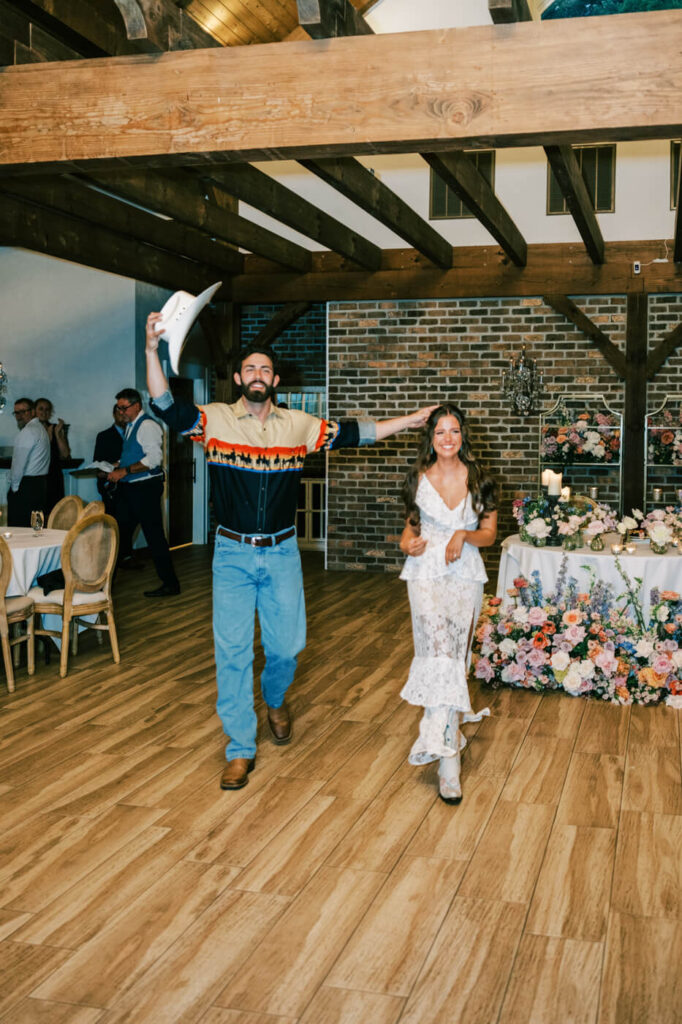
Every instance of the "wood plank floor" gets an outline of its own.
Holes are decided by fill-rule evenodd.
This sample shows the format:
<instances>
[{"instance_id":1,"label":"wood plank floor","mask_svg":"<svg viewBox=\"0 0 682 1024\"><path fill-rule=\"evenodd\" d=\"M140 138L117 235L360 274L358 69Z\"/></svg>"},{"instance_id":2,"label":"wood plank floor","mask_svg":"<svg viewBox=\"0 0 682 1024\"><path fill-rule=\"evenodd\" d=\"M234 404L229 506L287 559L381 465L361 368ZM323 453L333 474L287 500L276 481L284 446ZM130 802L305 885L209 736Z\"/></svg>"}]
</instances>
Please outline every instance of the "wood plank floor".
<instances>
[{"instance_id":1,"label":"wood plank floor","mask_svg":"<svg viewBox=\"0 0 682 1024\"><path fill-rule=\"evenodd\" d=\"M316 555L305 559L309 639L291 695L296 741L282 749L269 742L261 704L258 763L246 789L232 794L218 790L224 743L215 714L208 551L193 547L176 553L183 594L169 602L148 602L139 593L154 581L151 569L122 577L115 591L122 657L119 667L89 635L64 680L59 679L56 658L29 680L23 665L16 672L16 694L0 698L0 1021L15 1024L439 1024L678 1024L682 1019L682 804L679 714L664 708L622 709L562 696L473 689L474 706L490 705L492 717L466 729L470 741L463 758L464 801L454 808L438 800L434 767L415 769L405 763L420 714L397 697L411 658L411 632L404 584L390 576L324 572Z\"/></svg>"}]
</instances>

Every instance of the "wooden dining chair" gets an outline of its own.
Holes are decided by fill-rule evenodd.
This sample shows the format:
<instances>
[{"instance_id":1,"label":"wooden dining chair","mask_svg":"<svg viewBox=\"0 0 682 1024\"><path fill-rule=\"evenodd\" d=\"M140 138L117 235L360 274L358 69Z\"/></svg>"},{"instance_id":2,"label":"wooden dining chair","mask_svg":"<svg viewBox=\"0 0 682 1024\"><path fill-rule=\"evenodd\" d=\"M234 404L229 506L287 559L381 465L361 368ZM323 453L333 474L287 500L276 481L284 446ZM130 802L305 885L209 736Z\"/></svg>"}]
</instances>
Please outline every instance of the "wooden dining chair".
<instances>
[{"instance_id":1,"label":"wooden dining chair","mask_svg":"<svg viewBox=\"0 0 682 1024\"><path fill-rule=\"evenodd\" d=\"M52 591L45 595L40 587L33 587L29 595L33 600L36 614L41 616L40 627L35 630L37 636L61 637L60 677L67 674L70 630L74 631L73 651L77 652L77 633L79 627L108 631L114 662L119 663L120 659L111 592L112 582L118 549L118 527L111 515L97 514L79 520L70 529L62 545L61 563L65 581L64 589ZM47 615L62 616L62 627L60 631L43 628L42 617ZM86 616L97 616L96 621L87 621Z\"/></svg>"},{"instance_id":2,"label":"wooden dining chair","mask_svg":"<svg viewBox=\"0 0 682 1024\"><path fill-rule=\"evenodd\" d=\"M34 606L32 598L27 596L6 597L12 571L12 556L6 541L0 536L0 635L8 692L13 693L15 688L12 655L12 648L19 644L26 642L27 648L28 674L33 676L35 669L35 651ZM18 633L15 637L10 636L10 626L23 622L27 623L27 633Z\"/></svg>"},{"instance_id":3,"label":"wooden dining chair","mask_svg":"<svg viewBox=\"0 0 682 1024\"><path fill-rule=\"evenodd\" d=\"M58 501L50 513L47 524L48 529L55 529L68 530L77 520L81 514L84 504L82 499L76 495L68 495Z\"/></svg>"},{"instance_id":4,"label":"wooden dining chair","mask_svg":"<svg viewBox=\"0 0 682 1024\"><path fill-rule=\"evenodd\" d=\"M87 516L98 514L103 514L105 510L104 502L100 500L94 500L85 505L78 518L84 518Z\"/></svg>"}]
</instances>

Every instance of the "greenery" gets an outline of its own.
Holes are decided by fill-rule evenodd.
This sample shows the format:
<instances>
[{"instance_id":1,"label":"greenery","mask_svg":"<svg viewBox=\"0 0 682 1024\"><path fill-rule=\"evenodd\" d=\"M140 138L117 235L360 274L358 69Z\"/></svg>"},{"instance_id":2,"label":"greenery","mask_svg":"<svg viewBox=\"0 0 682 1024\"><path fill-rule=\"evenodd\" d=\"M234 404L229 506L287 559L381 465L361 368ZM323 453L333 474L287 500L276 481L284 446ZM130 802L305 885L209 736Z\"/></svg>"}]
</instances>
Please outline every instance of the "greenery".
<instances>
[{"instance_id":1,"label":"greenery","mask_svg":"<svg viewBox=\"0 0 682 1024\"><path fill-rule=\"evenodd\" d=\"M633 12L661 10L682 8L682 0L556 0L542 15L543 20L578 17L607 15Z\"/></svg>"}]
</instances>

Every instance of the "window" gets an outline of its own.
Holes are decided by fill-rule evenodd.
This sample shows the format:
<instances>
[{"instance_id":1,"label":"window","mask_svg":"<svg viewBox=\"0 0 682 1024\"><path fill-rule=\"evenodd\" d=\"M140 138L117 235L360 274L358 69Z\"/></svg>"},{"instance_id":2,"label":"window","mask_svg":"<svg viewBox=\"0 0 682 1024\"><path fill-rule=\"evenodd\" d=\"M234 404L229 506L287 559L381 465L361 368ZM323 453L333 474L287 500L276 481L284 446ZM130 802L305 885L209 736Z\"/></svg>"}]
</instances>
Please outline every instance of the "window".
<instances>
[{"instance_id":1,"label":"window","mask_svg":"<svg viewBox=\"0 0 682 1024\"><path fill-rule=\"evenodd\" d=\"M474 216L451 188L431 169L430 182L430 219L441 219L470 218ZM466 153L490 186L494 189L495 150L473 151Z\"/></svg>"},{"instance_id":2,"label":"window","mask_svg":"<svg viewBox=\"0 0 682 1024\"><path fill-rule=\"evenodd\" d=\"M681 141L671 141L671 198L670 205L671 209L676 209L677 205L677 199L679 183L680 165L680 156L682 145Z\"/></svg>"},{"instance_id":3,"label":"window","mask_svg":"<svg viewBox=\"0 0 682 1024\"><path fill-rule=\"evenodd\" d=\"M610 145L573 147L576 158L595 212L613 212L615 208L614 198L615 190L615 145ZM548 189L547 214L564 214L569 212L563 195L550 165L548 163Z\"/></svg>"}]
</instances>

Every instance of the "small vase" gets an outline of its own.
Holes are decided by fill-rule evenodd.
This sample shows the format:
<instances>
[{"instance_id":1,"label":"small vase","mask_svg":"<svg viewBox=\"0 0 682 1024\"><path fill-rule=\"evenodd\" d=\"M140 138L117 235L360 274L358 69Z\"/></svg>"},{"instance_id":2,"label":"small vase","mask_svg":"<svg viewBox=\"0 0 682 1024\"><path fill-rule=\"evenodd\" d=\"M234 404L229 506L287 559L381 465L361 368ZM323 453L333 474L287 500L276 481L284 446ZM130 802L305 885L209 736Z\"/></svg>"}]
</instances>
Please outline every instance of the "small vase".
<instances>
[{"instance_id":1,"label":"small vase","mask_svg":"<svg viewBox=\"0 0 682 1024\"><path fill-rule=\"evenodd\" d=\"M582 546L582 537L580 531L578 531L573 534L564 536L562 543L563 549L567 551L576 550Z\"/></svg>"},{"instance_id":2,"label":"small vase","mask_svg":"<svg viewBox=\"0 0 682 1024\"><path fill-rule=\"evenodd\" d=\"M532 543L537 547L544 547L547 542L547 538L541 537L543 538L533 538Z\"/></svg>"},{"instance_id":3,"label":"small vase","mask_svg":"<svg viewBox=\"0 0 682 1024\"><path fill-rule=\"evenodd\" d=\"M521 542L529 543L533 543L533 541L525 526L521 525L519 529L519 534Z\"/></svg>"},{"instance_id":4,"label":"small vase","mask_svg":"<svg viewBox=\"0 0 682 1024\"><path fill-rule=\"evenodd\" d=\"M668 543L657 543L650 539L650 547L653 552L657 554L665 554L668 549Z\"/></svg>"},{"instance_id":5,"label":"small vase","mask_svg":"<svg viewBox=\"0 0 682 1024\"><path fill-rule=\"evenodd\" d=\"M604 542L602 537L599 533L590 540L590 545L591 550L596 551L602 551L604 548Z\"/></svg>"}]
</instances>

